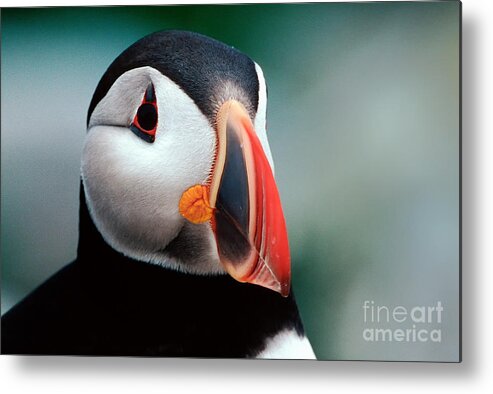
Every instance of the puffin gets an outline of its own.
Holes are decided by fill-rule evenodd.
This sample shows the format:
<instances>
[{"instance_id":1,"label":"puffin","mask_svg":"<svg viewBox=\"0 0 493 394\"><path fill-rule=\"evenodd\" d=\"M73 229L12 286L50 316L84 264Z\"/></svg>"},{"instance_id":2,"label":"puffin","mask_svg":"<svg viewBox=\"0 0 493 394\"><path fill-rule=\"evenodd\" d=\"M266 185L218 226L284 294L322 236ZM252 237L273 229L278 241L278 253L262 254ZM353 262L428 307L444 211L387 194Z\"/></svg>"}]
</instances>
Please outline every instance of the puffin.
<instances>
[{"instance_id":1,"label":"puffin","mask_svg":"<svg viewBox=\"0 0 493 394\"><path fill-rule=\"evenodd\" d=\"M78 248L76 259L49 278L1 318L1 353L6 354L293 359L315 359L315 354L306 336L291 286L291 265L287 231L278 189L274 177L274 166L266 132L267 87L261 67L240 51L219 41L194 32L169 30L153 33L139 40L122 52L106 70L95 90L87 113L87 133L82 151Z\"/></svg>"}]
</instances>

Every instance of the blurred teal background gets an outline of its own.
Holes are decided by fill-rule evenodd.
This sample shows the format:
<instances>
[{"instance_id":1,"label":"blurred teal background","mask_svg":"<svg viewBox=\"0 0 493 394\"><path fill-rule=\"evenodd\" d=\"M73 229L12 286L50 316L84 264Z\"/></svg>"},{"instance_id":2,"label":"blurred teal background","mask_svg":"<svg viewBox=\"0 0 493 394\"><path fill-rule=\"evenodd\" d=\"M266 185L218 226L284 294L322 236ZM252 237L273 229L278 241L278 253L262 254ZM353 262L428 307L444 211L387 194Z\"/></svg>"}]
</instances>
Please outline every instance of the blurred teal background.
<instances>
[{"instance_id":1,"label":"blurred teal background","mask_svg":"<svg viewBox=\"0 0 493 394\"><path fill-rule=\"evenodd\" d=\"M319 359L458 360L459 346L459 4L455 2L413 3L355 3L264 5L14 9L2 9L1 90L1 198L2 314L58 269L76 257L80 153L84 139L86 111L96 85L111 61L134 41L151 32L168 28L192 30L214 37L243 51L262 66L269 87L268 132L287 221L292 252L294 288L309 337ZM442 343L372 343L363 341L363 301L372 300L379 305L412 307L443 302Z\"/></svg>"}]
</instances>

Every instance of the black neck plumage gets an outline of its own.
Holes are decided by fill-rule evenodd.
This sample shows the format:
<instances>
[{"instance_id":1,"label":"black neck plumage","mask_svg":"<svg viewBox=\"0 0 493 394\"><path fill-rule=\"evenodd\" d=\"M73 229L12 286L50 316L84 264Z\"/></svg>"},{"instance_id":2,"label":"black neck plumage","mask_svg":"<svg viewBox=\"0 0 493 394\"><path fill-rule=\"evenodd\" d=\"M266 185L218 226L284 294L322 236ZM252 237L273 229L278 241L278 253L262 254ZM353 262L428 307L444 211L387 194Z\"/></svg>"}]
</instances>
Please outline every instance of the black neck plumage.
<instances>
[{"instance_id":1,"label":"black neck plumage","mask_svg":"<svg viewBox=\"0 0 493 394\"><path fill-rule=\"evenodd\" d=\"M303 328L293 295L285 298L274 292L255 285L239 283L227 275L204 276L187 274L131 259L113 250L104 240L90 217L81 184L80 231L77 263L81 267L91 293L97 295L90 302L102 303L95 308L107 310L114 318L117 325L126 324L121 330L135 334L127 336L127 344L145 334L150 341L159 343L165 354L178 356L182 355L203 356L227 356L236 357L253 356L263 349L266 340L284 329L292 329L303 335Z\"/></svg>"}]
</instances>

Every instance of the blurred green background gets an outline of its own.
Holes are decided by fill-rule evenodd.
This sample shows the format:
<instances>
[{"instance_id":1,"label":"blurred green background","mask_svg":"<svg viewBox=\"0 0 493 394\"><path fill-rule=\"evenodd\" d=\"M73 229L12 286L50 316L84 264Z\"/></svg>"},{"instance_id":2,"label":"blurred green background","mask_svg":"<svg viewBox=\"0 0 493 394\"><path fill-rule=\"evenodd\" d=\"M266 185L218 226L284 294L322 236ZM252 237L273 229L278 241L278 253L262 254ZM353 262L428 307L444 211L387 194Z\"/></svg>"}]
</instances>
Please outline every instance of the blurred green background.
<instances>
[{"instance_id":1,"label":"blurred green background","mask_svg":"<svg viewBox=\"0 0 493 394\"><path fill-rule=\"evenodd\" d=\"M240 49L262 66L269 87L268 132L287 221L293 260L293 285L310 340L319 359L458 360L459 346L459 6L457 2L411 3L356 3L206 6L2 9L1 90L1 198L2 314L53 273L76 256L80 154L85 134L86 112L95 87L108 65L121 51L146 34L163 29L184 29L203 33ZM362 303L367 299L386 306L444 305L442 343L372 343L363 341Z\"/></svg>"}]
</instances>

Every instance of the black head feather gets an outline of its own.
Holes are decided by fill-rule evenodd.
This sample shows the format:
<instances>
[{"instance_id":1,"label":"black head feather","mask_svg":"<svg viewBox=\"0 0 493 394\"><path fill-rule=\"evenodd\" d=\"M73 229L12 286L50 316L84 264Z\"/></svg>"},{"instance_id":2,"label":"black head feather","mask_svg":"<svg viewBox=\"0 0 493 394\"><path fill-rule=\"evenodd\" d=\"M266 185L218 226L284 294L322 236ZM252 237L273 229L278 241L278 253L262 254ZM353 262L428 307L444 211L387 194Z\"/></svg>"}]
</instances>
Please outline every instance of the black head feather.
<instances>
[{"instance_id":1,"label":"black head feather","mask_svg":"<svg viewBox=\"0 0 493 394\"><path fill-rule=\"evenodd\" d=\"M247 56L235 49L218 41L196 33L181 31L170 30L153 33L139 40L124 51L109 67L98 84L89 107L87 123L95 107L106 94L116 80L124 73L135 68L149 66L156 69L179 85L196 104L207 118L212 122L217 108L221 102L230 98L235 98L241 101L249 111L253 119L257 109L259 84L254 62ZM236 94L235 97L228 97L228 94Z\"/></svg>"}]
</instances>

